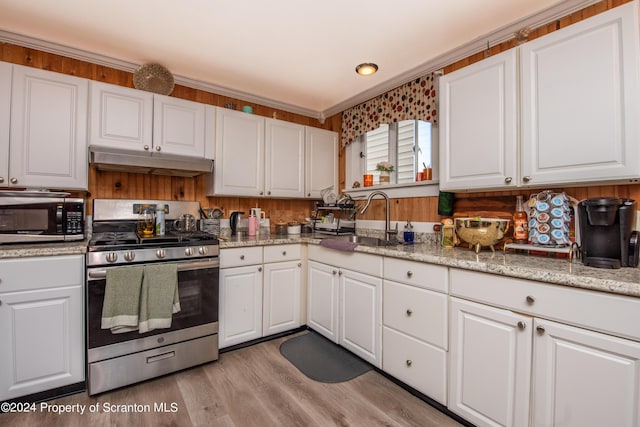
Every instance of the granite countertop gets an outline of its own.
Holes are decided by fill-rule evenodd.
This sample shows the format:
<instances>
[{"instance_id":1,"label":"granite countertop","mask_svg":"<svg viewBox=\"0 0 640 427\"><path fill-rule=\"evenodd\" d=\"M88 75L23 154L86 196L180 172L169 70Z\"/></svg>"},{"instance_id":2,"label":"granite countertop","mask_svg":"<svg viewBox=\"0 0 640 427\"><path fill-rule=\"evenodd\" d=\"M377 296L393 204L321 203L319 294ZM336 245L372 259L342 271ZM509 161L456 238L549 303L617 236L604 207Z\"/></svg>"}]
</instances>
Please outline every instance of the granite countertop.
<instances>
[{"instance_id":1,"label":"granite countertop","mask_svg":"<svg viewBox=\"0 0 640 427\"><path fill-rule=\"evenodd\" d=\"M498 251L483 250L479 254L464 248L445 249L431 243L419 243L411 245L401 245L389 247L372 247L360 245L355 248L356 252L393 257L505 276L605 292L628 296L640 297L640 268L624 268L613 270L587 267L578 261L570 262L566 259L557 259ZM220 249L225 248L300 243L319 244L325 236L301 235L303 236L274 236L258 239L254 238L220 241Z\"/></svg>"},{"instance_id":2,"label":"granite countertop","mask_svg":"<svg viewBox=\"0 0 640 427\"><path fill-rule=\"evenodd\" d=\"M87 252L88 240L86 239L81 241L54 243L38 243L0 245L0 259L28 257L44 256L67 255L85 254Z\"/></svg>"}]
</instances>

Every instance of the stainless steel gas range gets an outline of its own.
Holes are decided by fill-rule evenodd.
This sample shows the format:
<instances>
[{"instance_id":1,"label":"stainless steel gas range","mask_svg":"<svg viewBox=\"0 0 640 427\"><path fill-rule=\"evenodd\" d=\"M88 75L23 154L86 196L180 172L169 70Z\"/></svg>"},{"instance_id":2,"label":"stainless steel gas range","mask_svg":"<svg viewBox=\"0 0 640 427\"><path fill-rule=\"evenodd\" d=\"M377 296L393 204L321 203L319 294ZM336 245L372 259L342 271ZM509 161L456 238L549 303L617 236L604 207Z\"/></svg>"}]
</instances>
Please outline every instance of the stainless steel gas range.
<instances>
[{"instance_id":1,"label":"stainless steel gas range","mask_svg":"<svg viewBox=\"0 0 640 427\"><path fill-rule=\"evenodd\" d=\"M87 254L87 328L88 392L92 395L218 359L218 346L219 246L216 237L201 231L177 231L171 225L185 213L198 218L199 202L181 202L175 201L96 199L93 203L93 231ZM163 327L142 333L138 330L118 333L102 328L103 308L108 276L115 281L113 270L135 267L157 266L161 264L175 264L180 310L171 316L170 327ZM140 206L165 206L166 233L162 236L139 237L136 230Z\"/></svg>"}]
</instances>

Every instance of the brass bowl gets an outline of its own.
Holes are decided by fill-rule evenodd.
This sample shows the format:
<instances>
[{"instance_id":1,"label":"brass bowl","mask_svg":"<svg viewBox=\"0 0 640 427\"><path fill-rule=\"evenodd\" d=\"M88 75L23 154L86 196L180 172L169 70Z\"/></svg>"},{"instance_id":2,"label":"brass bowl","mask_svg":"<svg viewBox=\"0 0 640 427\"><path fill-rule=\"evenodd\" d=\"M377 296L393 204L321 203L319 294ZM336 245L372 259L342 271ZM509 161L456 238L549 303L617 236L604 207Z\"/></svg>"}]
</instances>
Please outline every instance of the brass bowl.
<instances>
[{"instance_id":1,"label":"brass bowl","mask_svg":"<svg viewBox=\"0 0 640 427\"><path fill-rule=\"evenodd\" d=\"M510 220L506 219L474 217L466 218L455 218L455 229L459 238L469 244L470 248L474 248L477 254L482 247L489 247L495 253L494 245L504 238L510 224Z\"/></svg>"}]
</instances>

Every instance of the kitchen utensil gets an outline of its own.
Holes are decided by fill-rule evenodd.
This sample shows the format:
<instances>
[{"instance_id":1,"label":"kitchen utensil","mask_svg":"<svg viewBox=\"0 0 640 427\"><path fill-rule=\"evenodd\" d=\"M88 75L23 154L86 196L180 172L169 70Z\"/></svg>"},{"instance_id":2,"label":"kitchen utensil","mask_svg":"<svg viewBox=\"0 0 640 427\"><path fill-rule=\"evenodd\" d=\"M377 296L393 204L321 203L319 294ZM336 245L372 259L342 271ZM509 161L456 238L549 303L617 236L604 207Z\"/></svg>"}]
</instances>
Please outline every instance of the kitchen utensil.
<instances>
[{"instance_id":1,"label":"kitchen utensil","mask_svg":"<svg viewBox=\"0 0 640 427\"><path fill-rule=\"evenodd\" d=\"M214 208L209 214L210 217L214 219L218 219L222 217L223 216L223 212L222 210L218 208Z\"/></svg>"},{"instance_id":2,"label":"kitchen utensil","mask_svg":"<svg viewBox=\"0 0 640 427\"><path fill-rule=\"evenodd\" d=\"M474 217L468 217L466 218L455 218L455 230L459 238L470 244L470 248L475 248L476 253L479 253L481 247L486 246L490 247L493 253L495 252L494 245L503 239L511 220L506 219Z\"/></svg>"},{"instance_id":3,"label":"kitchen utensil","mask_svg":"<svg viewBox=\"0 0 640 427\"><path fill-rule=\"evenodd\" d=\"M235 211L230 214L230 223L231 233L232 235L236 235L237 231L237 226L241 216L245 214L245 212L237 211Z\"/></svg>"},{"instance_id":4,"label":"kitchen utensil","mask_svg":"<svg viewBox=\"0 0 640 427\"><path fill-rule=\"evenodd\" d=\"M154 235L155 227L155 217L154 210L151 205L144 205L140 207L140 211L138 215L138 219L136 225L136 229L139 236L144 237L150 237Z\"/></svg>"},{"instance_id":5,"label":"kitchen utensil","mask_svg":"<svg viewBox=\"0 0 640 427\"><path fill-rule=\"evenodd\" d=\"M192 232L196 231L196 221L194 216L190 214L183 214L178 219L174 221L173 226L174 229L180 232Z\"/></svg>"}]
</instances>

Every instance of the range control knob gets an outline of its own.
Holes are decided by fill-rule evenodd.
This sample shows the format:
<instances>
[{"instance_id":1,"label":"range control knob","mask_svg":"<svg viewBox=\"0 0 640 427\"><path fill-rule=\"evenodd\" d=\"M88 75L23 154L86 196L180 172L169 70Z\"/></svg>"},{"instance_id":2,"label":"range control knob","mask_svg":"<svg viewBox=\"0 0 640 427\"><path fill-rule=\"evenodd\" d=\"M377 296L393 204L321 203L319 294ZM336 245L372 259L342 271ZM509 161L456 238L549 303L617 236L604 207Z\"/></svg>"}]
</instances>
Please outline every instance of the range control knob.
<instances>
[{"instance_id":1,"label":"range control knob","mask_svg":"<svg viewBox=\"0 0 640 427\"><path fill-rule=\"evenodd\" d=\"M124 259L129 262L133 261L135 258L135 252L131 251L129 251L124 254Z\"/></svg>"},{"instance_id":2,"label":"range control knob","mask_svg":"<svg viewBox=\"0 0 640 427\"><path fill-rule=\"evenodd\" d=\"M117 253L113 252L110 252L106 254L106 261L110 263L113 263L117 261L118 257Z\"/></svg>"},{"instance_id":3,"label":"range control knob","mask_svg":"<svg viewBox=\"0 0 640 427\"><path fill-rule=\"evenodd\" d=\"M198 253L201 255L206 255L208 252L208 248L204 246L202 246L198 248Z\"/></svg>"},{"instance_id":4,"label":"range control knob","mask_svg":"<svg viewBox=\"0 0 640 427\"><path fill-rule=\"evenodd\" d=\"M185 248L185 255L188 256L192 256L194 253L195 252L193 247L189 247Z\"/></svg>"},{"instance_id":5,"label":"range control knob","mask_svg":"<svg viewBox=\"0 0 640 427\"><path fill-rule=\"evenodd\" d=\"M166 251L163 249L158 249L156 252L156 257L162 259L166 257Z\"/></svg>"}]
</instances>

